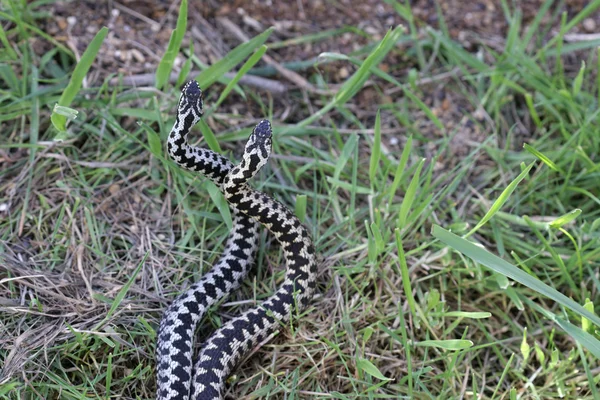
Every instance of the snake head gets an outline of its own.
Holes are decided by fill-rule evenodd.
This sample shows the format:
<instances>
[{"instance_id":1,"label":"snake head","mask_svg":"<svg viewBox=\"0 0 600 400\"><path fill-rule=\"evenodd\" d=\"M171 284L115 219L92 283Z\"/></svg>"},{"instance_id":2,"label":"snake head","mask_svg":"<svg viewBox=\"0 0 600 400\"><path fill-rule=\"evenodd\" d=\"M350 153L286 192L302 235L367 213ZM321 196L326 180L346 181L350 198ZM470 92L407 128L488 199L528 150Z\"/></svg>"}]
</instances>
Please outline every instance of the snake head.
<instances>
[{"instance_id":1,"label":"snake head","mask_svg":"<svg viewBox=\"0 0 600 400\"><path fill-rule=\"evenodd\" d=\"M185 84L182 90L182 94L179 102L178 109L179 114L182 115L186 114L190 110L194 116L199 119L203 113L203 109L202 92L199 85L197 81L193 80Z\"/></svg>"},{"instance_id":2,"label":"snake head","mask_svg":"<svg viewBox=\"0 0 600 400\"><path fill-rule=\"evenodd\" d=\"M239 164L230 171L226 179L225 186L225 190L226 198L229 190L235 189L236 185L242 184L246 182L256 174L268 161L271 152L272 140L272 131L270 122L267 120L261 120L254 128L246 143L243 156Z\"/></svg>"},{"instance_id":3,"label":"snake head","mask_svg":"<svg viewBox=\"0 0 600 400\"><path fill-rule=\"evenodd\" d=\"M271 142L272 132L271 123L267 120L261 120L255 127L253 130L253 135L255 135L257 142L267 142L265 141Z\"/></svg>"},{"instance_id":4,"label":"snake head","mask_svg":"<svg viewBox=\"0 0 600 400\"><path fill-rule=\"evenodd\" d=\"M248 154L257 154L261 158L266 160L270 156L272 141L272 130L270 122L267 120L261 120L254 128L250 136L246 145L245 152Z\"/></svg>"}]
</instances>

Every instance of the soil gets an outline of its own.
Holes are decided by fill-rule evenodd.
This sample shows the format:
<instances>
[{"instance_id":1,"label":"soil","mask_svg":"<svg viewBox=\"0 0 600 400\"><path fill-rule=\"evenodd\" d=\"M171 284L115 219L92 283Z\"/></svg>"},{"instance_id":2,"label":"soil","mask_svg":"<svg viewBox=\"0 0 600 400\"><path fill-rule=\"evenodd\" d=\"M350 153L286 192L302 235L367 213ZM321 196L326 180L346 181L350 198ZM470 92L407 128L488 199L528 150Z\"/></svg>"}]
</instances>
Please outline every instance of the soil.
<instances>
[{"instance_id":1,"label":"soil","mask_svg":"<svg viewBox=\"0 0 600 400\"><path fill-rule=\"evenodd\" d=\"M314 59L322 52L337 52L348 54L370 42L382 38L390 27L406 23L390 4L375 0L342 0L336 1L316 0L312 1L300 0L287 2L238 0L221 2L221 1L189 2L189 17L187 41L193 40L196 47L195 53L203 62L211 64L241 42L222 21L229 20L251 38L272 25L277 29L270 38L271 43L345 27L354 27L361 30L361 34L346 33L311 43L272 49L267 52L279 62L288 62ZM120 73L133 75L155 71L157 63L165 50L176 21L179 2L160 0L130 0L102 2L85 0L74 2L57 2L50 5L48 11L52 17L44 20L42 26L47 33L80 54L102 26L110 27L110 33L100 54L98 67L101 71L100 77L110 74ZM428 26L438 29L440 25L440 12L451 36L470 50L483 43L502 43L509 27L500 1L418 0L411 7L418 29ZM527 29L545 0L532 0L520 5L523 27ZM566 12L570 19L587 5L587 0L567 0L559 9L551 8L552 13ZM570 32L593 33L600 25L600 12L587 18ZM542 19L542 26L553 20L549 14ZM342 72L340 78L346 78Z\"/></svg>"},{"instance_id":2,"label":"soil","mask_svg":"<svg viewBox=\"0 0 600 400\"><path fill-rule=\"evenodd\" d=\"M193 41L195 55L206 65L214 63L243 41L240 35L253 37L271 26L277 28L266 43L275 43L346 27L346 32L332 35L307 43L270 48L267 54L281 64L317 59L323 51L350 54L383 37L388 29L400 24L409 25L389 3L373 0L326 0L278 2L274 1L213 1L189 2L188 30L183 45L184 50ZM46 18L42 25L44 30L79 56L102 26L107 26L110 30L87 81L87 85L100 85L107 76L138 77L147 73L151 79L166 48L177 18L179 1L130 0L102 2L86 1L50 3L47 10L53 18ZM418 34L423 36L427 26L441 30L445 25L452 38L468 50L475 52L485 47L502 53L509 25L500 1L418 0L411 5ZM485 123L485 114L464 97L447 89L448 79L420 86L422 100L431 108L449 132L458 132L451 142L446 161L443 156L438 162L453 164L487 136L494 127ZM310 115L311 106L298 105L298 95L289 95L298 89L304 92L304 100L310 102L319 98L311 93L309 85L320 75L330 85L343 82L356 68L342 61L296 70L300 81L293 81L275 73L263 77L285 85L282 93L274 93L275 109L286 110L276 117L287 123L294 123ZM402 101L403 93L385 82L377 81L377 85L368 85L347 105L366 126L372 126L377 105ZM406 81L409 71L417 66L415 58L404 55L412 49L409 43L400 52L391 52L379 67L401 81ZM561 19L551 17L565 12L570 19L587 5L585 0L569 0L550 10L541 22L550 38L559 28L548 24ZM390 149L399 148L407 131L393 115L383 115L381 124L385 129L384 142ZM521 3L522 32L528 27L545 1L535 0ZM423 138L434 141L443 134L424 117L415 124ZM600 12L584 20L569 33L592 33L600 24ZM223 112L235 111L244 114L249 106L233 95L220 107ZM39 42L35 47L41 55L51 48L52 44ZM424 75L435 76L447 72L432 66L430 71L421 71ZM316 123L330 126L331 113ZM523 122L517 121L516 126L526 133ZM184 57L176 59L176 66L182 65ZM518 141L512 141L516 147L522 144ZM431 147L431 155L438 150Z\"/></svg>"}]
</instances>

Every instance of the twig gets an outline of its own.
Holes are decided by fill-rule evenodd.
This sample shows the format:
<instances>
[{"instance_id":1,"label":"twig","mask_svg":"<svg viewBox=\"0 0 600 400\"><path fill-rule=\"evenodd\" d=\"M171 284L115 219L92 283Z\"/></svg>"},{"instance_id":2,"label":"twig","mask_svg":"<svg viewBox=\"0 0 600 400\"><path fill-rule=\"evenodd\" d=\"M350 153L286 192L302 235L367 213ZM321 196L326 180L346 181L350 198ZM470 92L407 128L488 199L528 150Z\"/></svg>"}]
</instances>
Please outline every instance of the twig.
<instances>
[{"instance_id":1,"label":"twig","mask_svg":"<svg viewBox=\"0 0 600 400\"><path fill-rule=\"evenodd\" d=\"M110 168L131 169L135 169L140 167L131 163L132 160L124 162L112 163L114 162L90 162L84 161L72 160L62 154L52 153L47 154L40 154L40 157L45 158L50 158L68 162L80 165L89 168ZM137 159L141 159L139 156Z\"/></svg>"},{"instance_id":2,"label":"twig","mask_svg":"<svg viewBox=\"0 0 600 400\"><path fill-rule=\"evenodd\" d=\"M309 92L324 95L330 95L334 93L333 91L318 89L304 78L298 74L285 68L271 57L266 54L264 54L262 58L266 63L272 66L285 78L299 87ZM232 21L225 17L221 17L217 19L222 25L239 39L244 42L247 42L251 39L236 25Z\"/></svg>"},{"instance_id":3,"label":"twig","mask_svg":"<svg viewBox=\"0 0 600 400\"><path fill-rule=\"evenodd\" d=\"M221 58L227 53L229 52L230 48L223 39L219 31L208 21L202 16L201 12L194 10L194 19L196 22L191 29L192 37L197 37L198 35L206 39L206 44L211 47L216 55Z\"/></svg>"},{"instance_id":4,"label":"twig","mask_svg":"<svg viewBox=\"0 0 600 400\"><path fill-rule=\"evenodd\" d=\"M283 94L288 90L287 86L281 82L256 76L248 75L243 75L239 82L242 84L258 88L276 94ZM155 80L155 73L148 73L146 74L132 75L121 78L112 78L109 83L112 86L116 86L120 84L126 86L133 86L137 87L142 86L149 86L154 84ZM172 72L169 79L171 83L176 82L179 74L176 72ZM189 75L190 78L198 75L201 71L192 71ZM225 77L231 79L236 75L233 73L226 73Z\"/></svg>"},{"instance_id":5,"label":"twig","mask_svg":"<svg viewBox=\"0 0 600 400\"><path fill-rule=\"evenodd\" d=\"M569 34L565 34L563 35L563 39L568 42L580 42L596 40L600 39L600 33L584 34L573 33Z\"/></svg>"},{"instance_id":6,"label":"twig","mask_svg":"<svg viewBox=\"0 0 600 400\"><path fill-rule=\"evenodd\" d=\"M161 24L150 18L149 18L142 14L124 5L117 2L113 2L114 7L117 9L143 21L151 26L152 31L156 32L161 29Z\"/></svg>"}]
</instances>

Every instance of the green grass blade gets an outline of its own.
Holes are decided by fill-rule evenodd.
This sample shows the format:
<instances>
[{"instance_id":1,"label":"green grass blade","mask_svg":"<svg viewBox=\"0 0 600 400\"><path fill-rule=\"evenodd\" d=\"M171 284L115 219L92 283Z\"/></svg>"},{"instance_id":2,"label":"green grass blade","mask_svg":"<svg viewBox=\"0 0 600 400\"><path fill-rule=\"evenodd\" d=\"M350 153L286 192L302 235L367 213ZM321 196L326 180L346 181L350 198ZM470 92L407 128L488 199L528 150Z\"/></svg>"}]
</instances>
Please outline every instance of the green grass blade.
<instances>
[{"instance_id":1,"label":"green grass blade","mask_svg":"<svg viewBox=\"0 0 600 400\"><path fill-rule=\"evenodd\" d=\"M415 346L420 347L431 347L440 348L446 350L462 350L467 349L473 346L475 344L470 340L450 339L448 340L426 340L414 343Z\"/></svg>"},{"instance_id":2,"label":"green grass blade","mask_svg":"<svg viewBox=\"0 0 600 400\"><path fill-rule=\"evenodd\" d=\"M518 282L562 305L572 310L582 317L586 317L596 325L600 327L600 318L587 310L579 304L551 287L484 249L448 231L437 225L434 225L432 235L438 239L457 251L467 256L482 265L513 280Z\"/></svg>"},{"instance_id":3,"label":"green grass blade","mask_svg":"<svg viewBox=\"0 0 600 400\"><path fill-rule=\"evenodd\" d=\"M507 187L500 195L492 205L488 211L477 225L470 231L464 237L469 237L474 233L482 226L490 220L502 207L511 195L515 190L520 182L526 177L531 169L535 164L535 162L533 162L523 170Z\"/></svg>"},{"instance_id":4,"label":"green grass blade","mask_svg":"<svg viewBox=\"0 0 600 400\"><path fill-rule=\"evenodd\" d=\"M525 303L545 316L549 319L553 321L563 329L568 334L572 337L584 347L590 351L596 358L600 359L600 340L564 319L545 309L524 296L520 296Z\"/></svg>"},{"instance_id":5,"label":"green grass blade","mask_svg":"<svg viewBox=\"0 0 600 400\"><path fill-rule=\"evenodd\" d=\"M68 107L80 90L82 83L98 52L108 32L108 27L103 27L95 36L82 55L80 60L74 69L69 83L63 92L58 102L58 105L64 107ZM66 131L66 124L67 118L63 115L53 112L51 116L51 121L54 127L60 132Z\"/></svg>"},{"instance_id":6,"label":"green grass blade","mask_svg":"<svg viewBox=\"0 0 600 400\"><path fill-rule=\"evenodd\" d=\"M456 64L463 68L469 67L474 69L480 73L489 71L490 67L474 55L468 52L457 43L450 38L445 36L440 32L429 29L429 33L438 41L442 44L442 47L452 59L452 63Z\"/></svg>"},{"instance_id":7,"label":"green grass blade","mask_svg":"<svg viewBox=\"0 0 600 400\"><path fill-rule=\"evenodd\" d=\"M301 222L304 222L306 218L307 204L307 195L298 195L296 197L295 210L295 214Z\"/></svg>"},{"instance_id":8,"label":"green grass blade","mask_svg":"<svg viewBox=\"0 0 600 400\"><path fill-rule=\"evenodd\" d=\"M533 121L538 129L542 129L543 125L540 119L539 115L535 109L532 96L530 93L526 93L524 94L527 106Z\"/></svg>"},{"instance_id":9,"label":"green grass blade","mask_svg":"<svg viewBox=\"0 0 600 400\"><path fill-rule=\"evenodd\" d=\"M206 181L205 186L206 189L213 202L216 206L224 221L228 229L231 230L233 226L231 214L227 201L217 186L210 181Z\"/></svg>"},{"instance_id":10,"label":"green grass blade","mask_svg":"<svg viewBox=\"0 0 600 400\"><path fill-rule=\"evenodd\" d=\"M403 244L402 242L400 229L396 228L394 232L395 235L396 247L398 251L398 258L400 269L400 273L405 296L406 296L413 319L417 320L416 306L414 297L412 293L412 290L409 271Z\"/></svg>"},{"instance_id":11,"label":"green grass blade","mask_svg":"<svg viewBox=\"0 0 600 400\"><path fill-rule=\"evenodd\" d=\"M2 63L0 66L0 77L5 83L8 87L12 93L16 94L20 93L19 84L20 86L20 81L10 64L6 63Z\"/></svg>"},{"instance_id":12,"label":"green grass blade","mask_svg":"<svg viewBox=\"0 0 600 400\"><path fill-rule=\"evenodd\" d=\"M514 352L510 357L504 368L499 380L497 384L491 399L494 400L497 393L497 392L502 385L506 376L507 376L512 369L512 362L515 356Z\"/></svg>"},{"instance_id":13,"label":"green grass blade","mask_svg":"<svg viewBox=\"0 0 600 400\"><path fill-rule=\"evenodd\" d=\"M179 11L176 27L172 32L167 48L167 50L163 56L157 68L156 72L155 85L157 89L162 90L165 85L169 80L174 61L178 54L187 28L188 8L187 0L182 0Z\"/></svg>"},{"instance_id":14,"label":"green grass blade","mask_svg":"<svg viewBox=\"0 0 600 400\"><path fill-rule=\"evenodd\" d=\"M266 45L261 45L255 52L244 64L237 73L234 78L230 81L222 92L219 98L212 108L214 109L220 105L243 76L259 61L268 49Z\"/></svg>"},{"instance_id":15,"label":"green grass blade","mask_svg":"<svg viewBox=\"0 0 600 400\"><path fill-rule=\"evenodd\" d=\"M353 155L357 148L359 139L357 134L352 134L348 139L344 145L338 158L333 175L333 180L338 180L342 171L346 165Z\"/></svg>"},{"instance_id":16,"label":"green grass blade","mask_svg":"<svg viewBox=\"0 0 600 400\"><path fill-rule=\"evenodd\" d=\"M162 158L163 150L163 146L160 138L157 132L154 131L151 127L144 123L139 123L139 124L147 134L147 140L150 150L153 155L157 157Z\"/></svg>"},{"instance_id":17,"label":"green grass blade","mask_svg":"<svg viewBox=\"0 0 600 400\"><path fill-rule=\"evenodd\" d=\"M474 319L481 319L490 318L492 314L489 312L476 312L454 311L448 311L450 312L445 312L441 314L442 316L447 317L467 318Z\"/></svg>"},{"instance_id":18,"label":"green grass blade","mask_svg":"<svg viewBox=\"0 0 600 400\"><path fill-rule=\"evenodd\" d=\"M17 389L23 383L17 382L4 382L0 388L0 396L3 396L8 394L14 391L16 393Z\"/></svg>"},{"instance_id":19,"label":"green grass blade","mask_svg":"<svg viewBox=\"0 0 600 400\"><path fill-rule=\"evenodd\" d=\"M418 106L444 135L446 134L446 130L444 126L441 122L429 107L415 95L411 92L408 89L404 88L404 92L410 100Z\"/></svg>"},{"instance_id":20,"label":"green grass blade","mask_svg":"<svg viewBox=\"0 0 600 400\"><path fill-rule=\"evenodd\" d=\"M359 358L356 362L356 365L358 369L377 379L386 381L392 379L386 377L381 373L377 367L368 360L363 358Z\"/></svg>"},{"instance_id":21,"label":"green grass blade","mask_svg":"<svg viewBox=\"0 0 600 400\"><path fill-rule=\"evenodd\" d=\"M296 124L296 127L304 127L320 118L331 110L344 104L348 101L360 90L375 68L394 46L402 35L403 31L403 27L399 26L392 31L388 31L386 35L374 50L369 55L354 74L347 80L342 85L332 100L316 112ZM285 136L292 128L288 126L279 133Z\"/></svg>"},{"instance_id":22,"label":"green grass blade","mask_svg":"<svg viewBox=\"0 0 600 400\"><path fill-rule=\"evenodd\" d=\"M551 159L540 152L533 147L526 143L522 145L524 149L536 157L554 171L563 173L563 172Z\"/></svg>"},{"instance_id":23,"label":"green grass blade","mask_svg":"<svg viewBox=\"0 0 600 400\"><path fill-rule=\"evenodd\" d=\"M2 24L0 24L0 40L4 46L5 52L7 53L7 57L13 60L17 59L17 57L18 57L16 53L13 49L7 37L6 33Z\"/></svg>"},{"instance_id":24,"label":"green grass blade","mask_svg":"<svg viewBox=\"0 0 600 400\"><path fill-rule=\"evenodd\" d=\"M402 180L407 162L412 149L412 145L413 137L409 136L405 145L402 152L399 163L396 169L392 183L389 190L388 199L388 207L390 207L393 201L395 194L399 187Z\"/></svg>"},{"instance_id":25,"label":"green grass blade","mask_svg":"<svg viewBox=\"0 0 600 400\"><path fill-rule=\"evenodd\" d=\"M112 302L110 307L104 319L93 328L92 331L97 331L105 322L110 320L113 315L124 299L131 286L136 279L139 273L144 265L149 253L147 252L139 263L129 279L126 283L120 290L115 298Z\"/></svg>"},{"instance_id":26,"label":"green grass blade","mask_svg":"<svg viewBox=\"0 0 600 400\"><path fill-rule=\"evenodd\" d=\"M216 137L204 119L201 119L197 125L200 129L208 147L213 151L218 152L216 153L222 154L222 150Z\"/></svg>"},{"instance_id":27,"label":"green grass blade","mask_svg":"<svg viewBox=\"0 0 600 400\"><path fill-rule=\"evenodd\" d=\"M531 40L538 30L541 23L546 14L555 0L546 0L542 6L538 8L538 10L534 19L531 23L528 24L527 29L524 35L522 40L522 44L523 48L526 48Z\"/></svg>"},{"instance_id":28,"label":"green grass blade","mask_svg":"<svg viewBox=\"0 0 600 400\"><path fill-rule=\"evenodd\" d=\"M586 66L585 61L582 60L580 69L577 75L572 84L572 91L573 97L574 97L578 96L581 91L581 89L585 72Z\"/></svg>"},{"instance_id":29,"label":"green grass blade","mask_svg":"<svg viewBox=\"0 0 600 400\"><path fill-rule=\"evenodd\" d=\"M189 56L182 65L181 70L177 79L175 87L181 87L184 83L189 75L192 68L194 53L194 48L193 41L190 41L189 47L187 53Z\"/></svg>"},{"instance_id":30,"label":"green grass blade","mask_svg":"<svg viewBox=\"0 0 600 400\"><path fill-rule=\"evenodd\" d=\"M379 64L392 48L403 33L403 27L398 25L395 29L388 31L377 47L365 60L356 72L346 81L344 83L335 96L333 102L337 107L344 104L354 96L362 87L371 74L371 68Z\"/></svg>"},{"instance_id":31,"label":"green grass blade","mask_svg":"<svg viewBox=\"0 0 600 400\"><path fill-rule=\"evenodd\" d=\"M586 319L588 318L582 318L581 324L582 330L589 333L593 333L593 327L589 320ZM586 308L589 312L594 313L594 303L588 298L587 297L584 304L584 308Z\"/></svg>"},{"instance_id":32,"label":"green grass blade","mask_svg":"<svg viewBox=\"0 0 600 400\"><path fill-rule=\"evenodd\" d=\"M106 393L111 393L110 389L111 389L112 378L113 372L113 368L112 361L114 352L113 354L112 352L108 354L108 359L106 369L106 377L105 379ZM106 399L110 399L110 396L107 396Z\"/></svg>"},{"instance_id":33,"label":"green grass blade","mask_svg":"<svg viewBox=\"0 0 600 400\"><path fill-rule=\"evenodd\" d=\"M375 182L375 177L379 164L381 153L381 131L380 110L378 110L376 116L374 131L374 142L372 147L372 151L370 159L369 176L371 183Z\"/></svg>"},{"instance_id":34,"label":"green grass blade","mask_svg":"<svg viewBox=\"0 0 600 400\"><path fill-rule=\"evenodd\" d=\"M557 42L562 42L564 34L571 30L575 26L580 23L586 18L590 15L597 11L600 7L600 0L594 0L586 5L586 7L582 10L572 19L561 28L562 35L556 35L543 47L542 51L546 50L557 44Z\"/></svg>"},{"instance_id":35,"label":"green grass blade","mask_svg":"<svg viewBox=\"0 0 600 400\"><path fill-rule=\"evenodd\" d=\"M425 159L421 159L419 163L411 181L406 191L405 195L401 204L398 219L398 227L402 229L405 227L408 215L415 198L417 189L419 185L420 176L423 165L424 165Z\"/></svg>"},{"instance_id":36,"label":"green grass blade","mask_svg":"<svg viewBox=\"0 0 600 400\"><path fill-rule=\"evenodd\" d=\"M227 72L229 71L242 61L258 48L264 44L275 28L271 27L247 42L241 44L228 53L227 55L210 67L200 73L195 79L199 82L204 91Z\"/></svg>"},{"instance_id":37,"label":"green grass blade","mask_svg":"<svg viewBox=\"0 0 600 400\"><path fill-rule=\"evenodd\" d=\"M569 223L574 220L581 214L582 210L580 209L575 209L568 213L561 216L550 222L549 221L549 226L556 229L560 228L564 225Z\"/></svg>"}]
</instances>

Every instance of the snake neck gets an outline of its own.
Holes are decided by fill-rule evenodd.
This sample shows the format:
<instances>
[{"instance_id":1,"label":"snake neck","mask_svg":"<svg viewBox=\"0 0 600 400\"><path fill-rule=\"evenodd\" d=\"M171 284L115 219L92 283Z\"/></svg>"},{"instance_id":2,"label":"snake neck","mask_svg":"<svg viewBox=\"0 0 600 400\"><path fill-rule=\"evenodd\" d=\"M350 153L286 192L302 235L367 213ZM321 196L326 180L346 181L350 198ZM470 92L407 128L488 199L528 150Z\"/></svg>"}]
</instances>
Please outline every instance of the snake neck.
<instances>
[{"instance_id":1,"label":"snake neck","mask_svg":"<svg viewBox=\"0 0 600 400\"><path fill-rule=\"evenodd\" d=\"M188 170L201 173L218 186L222 184L225 177L233 167L233 164L226 158L210 150L190 145L187 139L192 126L196 125L198 118L191 112L184 114L178 114L174 125L169 135L167 143L168 152L171 158L180 166Z\"/></svg>"}]
</instances>

